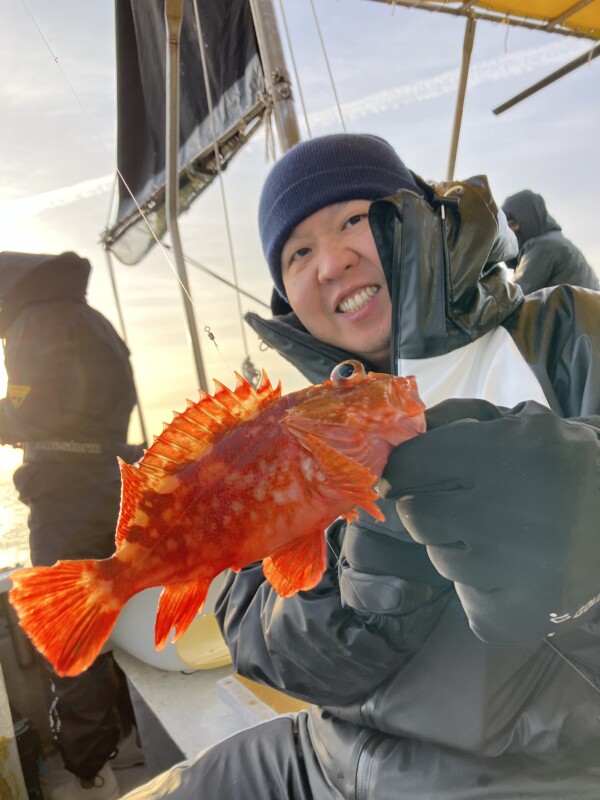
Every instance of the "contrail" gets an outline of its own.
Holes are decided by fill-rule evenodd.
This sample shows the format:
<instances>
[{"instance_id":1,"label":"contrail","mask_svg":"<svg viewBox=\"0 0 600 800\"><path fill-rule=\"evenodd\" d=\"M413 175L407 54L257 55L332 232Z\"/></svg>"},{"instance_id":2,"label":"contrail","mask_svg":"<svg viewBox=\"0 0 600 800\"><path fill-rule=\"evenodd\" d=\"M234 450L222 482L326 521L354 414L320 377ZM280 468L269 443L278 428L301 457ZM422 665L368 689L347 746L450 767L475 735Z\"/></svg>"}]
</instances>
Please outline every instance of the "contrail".
<instances>
[{"instance_id":1,"label":"contrail","mask_svg":"<svg viewBox=\"0 0 600 800\"><path fill-rule=\"evenodd\" d=\"M30 217L50 209L71 204L80 200L86 199L110 191L114 183L114 175L107 175L102 177L90 179L76 184L22 198L0 201L0 217L4 218L9 217L14 220Z\"/></svg>"},{"instance_id":2,"label":"contrail","mask_svg":"<svg viewBox=\"0 0 600 800\"><path fill-rule=\"evenodd\" d=\"M342 103L342 111L346 121L360 119L373 114L381 113L397 108L423 102L456 92L458 85L459 69L446 71L436 76L392 89L380 91L349 103ZM501 57L473 64L469 73L469 87L484 85L532 72L543 66L552 66L579 55L582 49L569 42L560 42L553 44L524 50ZM310 116L311 127L328 127L338 120L338 112L336 107L331 107Z\"/></svg>"}]
</instances>

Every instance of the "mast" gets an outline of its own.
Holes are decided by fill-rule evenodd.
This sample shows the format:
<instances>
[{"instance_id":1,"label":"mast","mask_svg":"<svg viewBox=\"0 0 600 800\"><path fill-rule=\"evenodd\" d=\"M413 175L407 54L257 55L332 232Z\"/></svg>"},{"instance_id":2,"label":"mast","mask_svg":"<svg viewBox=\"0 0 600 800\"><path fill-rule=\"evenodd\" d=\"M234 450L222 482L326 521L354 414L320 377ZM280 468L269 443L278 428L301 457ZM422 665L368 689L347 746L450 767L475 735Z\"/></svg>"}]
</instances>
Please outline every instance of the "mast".
<instances>
[{"instance_id":1,"label":"mast","mask_svg":"<svg viewBox=\"0 0 600 800\"><path fill-rule=\"evenodd\" d=\"M260 54L262 60L267 91L273 102L273 110L281 151L285 152L300 141L300 133L293 99L289 74L286 64L278 26L272 0L249 0Z\"/></svg>"}]
</instances>

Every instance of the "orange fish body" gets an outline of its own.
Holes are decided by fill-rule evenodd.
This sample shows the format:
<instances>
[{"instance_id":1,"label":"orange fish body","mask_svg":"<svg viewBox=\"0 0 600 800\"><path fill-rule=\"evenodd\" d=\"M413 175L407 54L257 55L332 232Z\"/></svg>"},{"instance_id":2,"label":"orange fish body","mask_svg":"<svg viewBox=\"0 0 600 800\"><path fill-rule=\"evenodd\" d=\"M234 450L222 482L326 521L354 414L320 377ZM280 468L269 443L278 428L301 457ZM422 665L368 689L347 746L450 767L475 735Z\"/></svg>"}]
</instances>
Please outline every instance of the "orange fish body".
<instances>
[{"instance_id":1,"label":"orange fish body","mask_svg":"<svg viewBox=\"0 0 600 800\"><path fill-rule=\"evenodd\" d=\"M265 576L283 598L316 586L326 567L324 529L338 517L355 518L359 506L380 520L375 484L393 447L424 430L424 407L418 396L414 379L372 373L366 374L360 362L348 361L336 366L329 381L281 397L280 387L273 388L264 373L257 390L239 376L235 392L218 383L214 397L202 393L200 400L175 417L135 466L121 462L122 494L114 556L104 560L59 561L53 566L17 570L11 576L14 587L8 595L28 636L60 675L75 675L90 666L104 645L125 602L136 593L153 586L163 586L155 628L155 647L162 650L175 627L174 642L183 634L203 606L211 581L226 568L238 571L244 566L262 560Z\"/></svg>"}]
</instances>

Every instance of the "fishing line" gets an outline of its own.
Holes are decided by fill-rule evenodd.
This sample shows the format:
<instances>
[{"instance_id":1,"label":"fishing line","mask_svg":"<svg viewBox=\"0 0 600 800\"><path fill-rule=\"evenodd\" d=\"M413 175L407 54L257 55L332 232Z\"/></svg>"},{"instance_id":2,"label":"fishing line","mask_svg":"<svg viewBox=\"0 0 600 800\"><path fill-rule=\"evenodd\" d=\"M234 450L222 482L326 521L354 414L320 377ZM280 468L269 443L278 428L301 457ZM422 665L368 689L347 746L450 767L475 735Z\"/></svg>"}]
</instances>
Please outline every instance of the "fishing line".
<instances>
[{"instance_id":1,"label":"fishing line","mask_svg":"<svg viewBox=\"0 0 600 800\"><path fill-rule=\"evenodd\" d=\"M194 11L198 35L198 41L206 96L208 105L214 155L219 181L231 263L236 289L238 284L238 277L230 224L223 179L220 160L220 154L218 146L214 121L214 109L208 75L208 70L201 24L197 0L194 0ZM246 360L250 359L246 333L243 323L243 313L240 294L236 290L236 297L240 327Z\"/></svg>"},{"instance_id":2,"label":"fishing line","mask_svg":"<svg viewBox=\"0 0 600 800\"><path fill-rule=\"evenodd\" d=\"M549 637L555 634L549 634L544 640L552 650L556 653L578 674L594 689L594 691L600 694L600 689L597 684L590 679L581 669L558 648L553 643Z\"/></svg>"},{"instance_id":3,"label":"fishing line","mask_svg":"<svg viewBox=\"0 0 600 800\"><path fill-rule=\"evenodd\" d=\"M58 68L64 80L68 86L81 110L97 138L105 153L109 157L108 152L101 137L94 124L80 100L73 86L67 76L60 63L59 57L54 52L48 41L29 8L25 0L20 0L30 17L40 36L51 55L54 62Z\"/></svg>"},{"instance_id":4,"label":"fishing line","mask_svg":"<svg viewBox=\"0 0 600 800\"><path fill-rule=\"evenodd\" d=\"M169 257L163 244L156 235L149 221L134 194L120 170L116 167L115 172L134 203L147 228L178 283L197 313L206 335L211 340L224 363L230 372L234 372L222 353L210 326L196 306L190 294L180 279L175 266ZM110 154L99 132L81 100L78 94L61 65L59 57L54 51L33 14L27 4L26 0L21 0L22 4L34 25L51 56L53 61L58 68L65 82L69 88L76 102L93 132L108 160L112 161Z\"/></svg>"}]
</instances>

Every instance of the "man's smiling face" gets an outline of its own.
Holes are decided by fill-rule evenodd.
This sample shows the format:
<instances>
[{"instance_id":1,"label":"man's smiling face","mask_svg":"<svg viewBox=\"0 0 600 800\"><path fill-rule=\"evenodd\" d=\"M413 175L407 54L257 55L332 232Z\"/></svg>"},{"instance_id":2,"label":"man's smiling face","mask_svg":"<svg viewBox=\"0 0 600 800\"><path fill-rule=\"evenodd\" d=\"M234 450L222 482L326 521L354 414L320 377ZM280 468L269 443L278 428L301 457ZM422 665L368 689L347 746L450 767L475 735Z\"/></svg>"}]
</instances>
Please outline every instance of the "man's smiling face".
<instances>
[{"instance_id":1,"label":"man's smiling face","mask_svg":"<svg viewBox=\"0 0 600 800\"><path fill-rule=\"evenodd\" d=\"M369 200L350 200L328 206L310 215L294 228L282 251L282 279L290 305L309 332L321 341L351 352L370 361L379 369L390 371L391 302L383 270L368 221Z\"/></svg>"}]
</instances>

